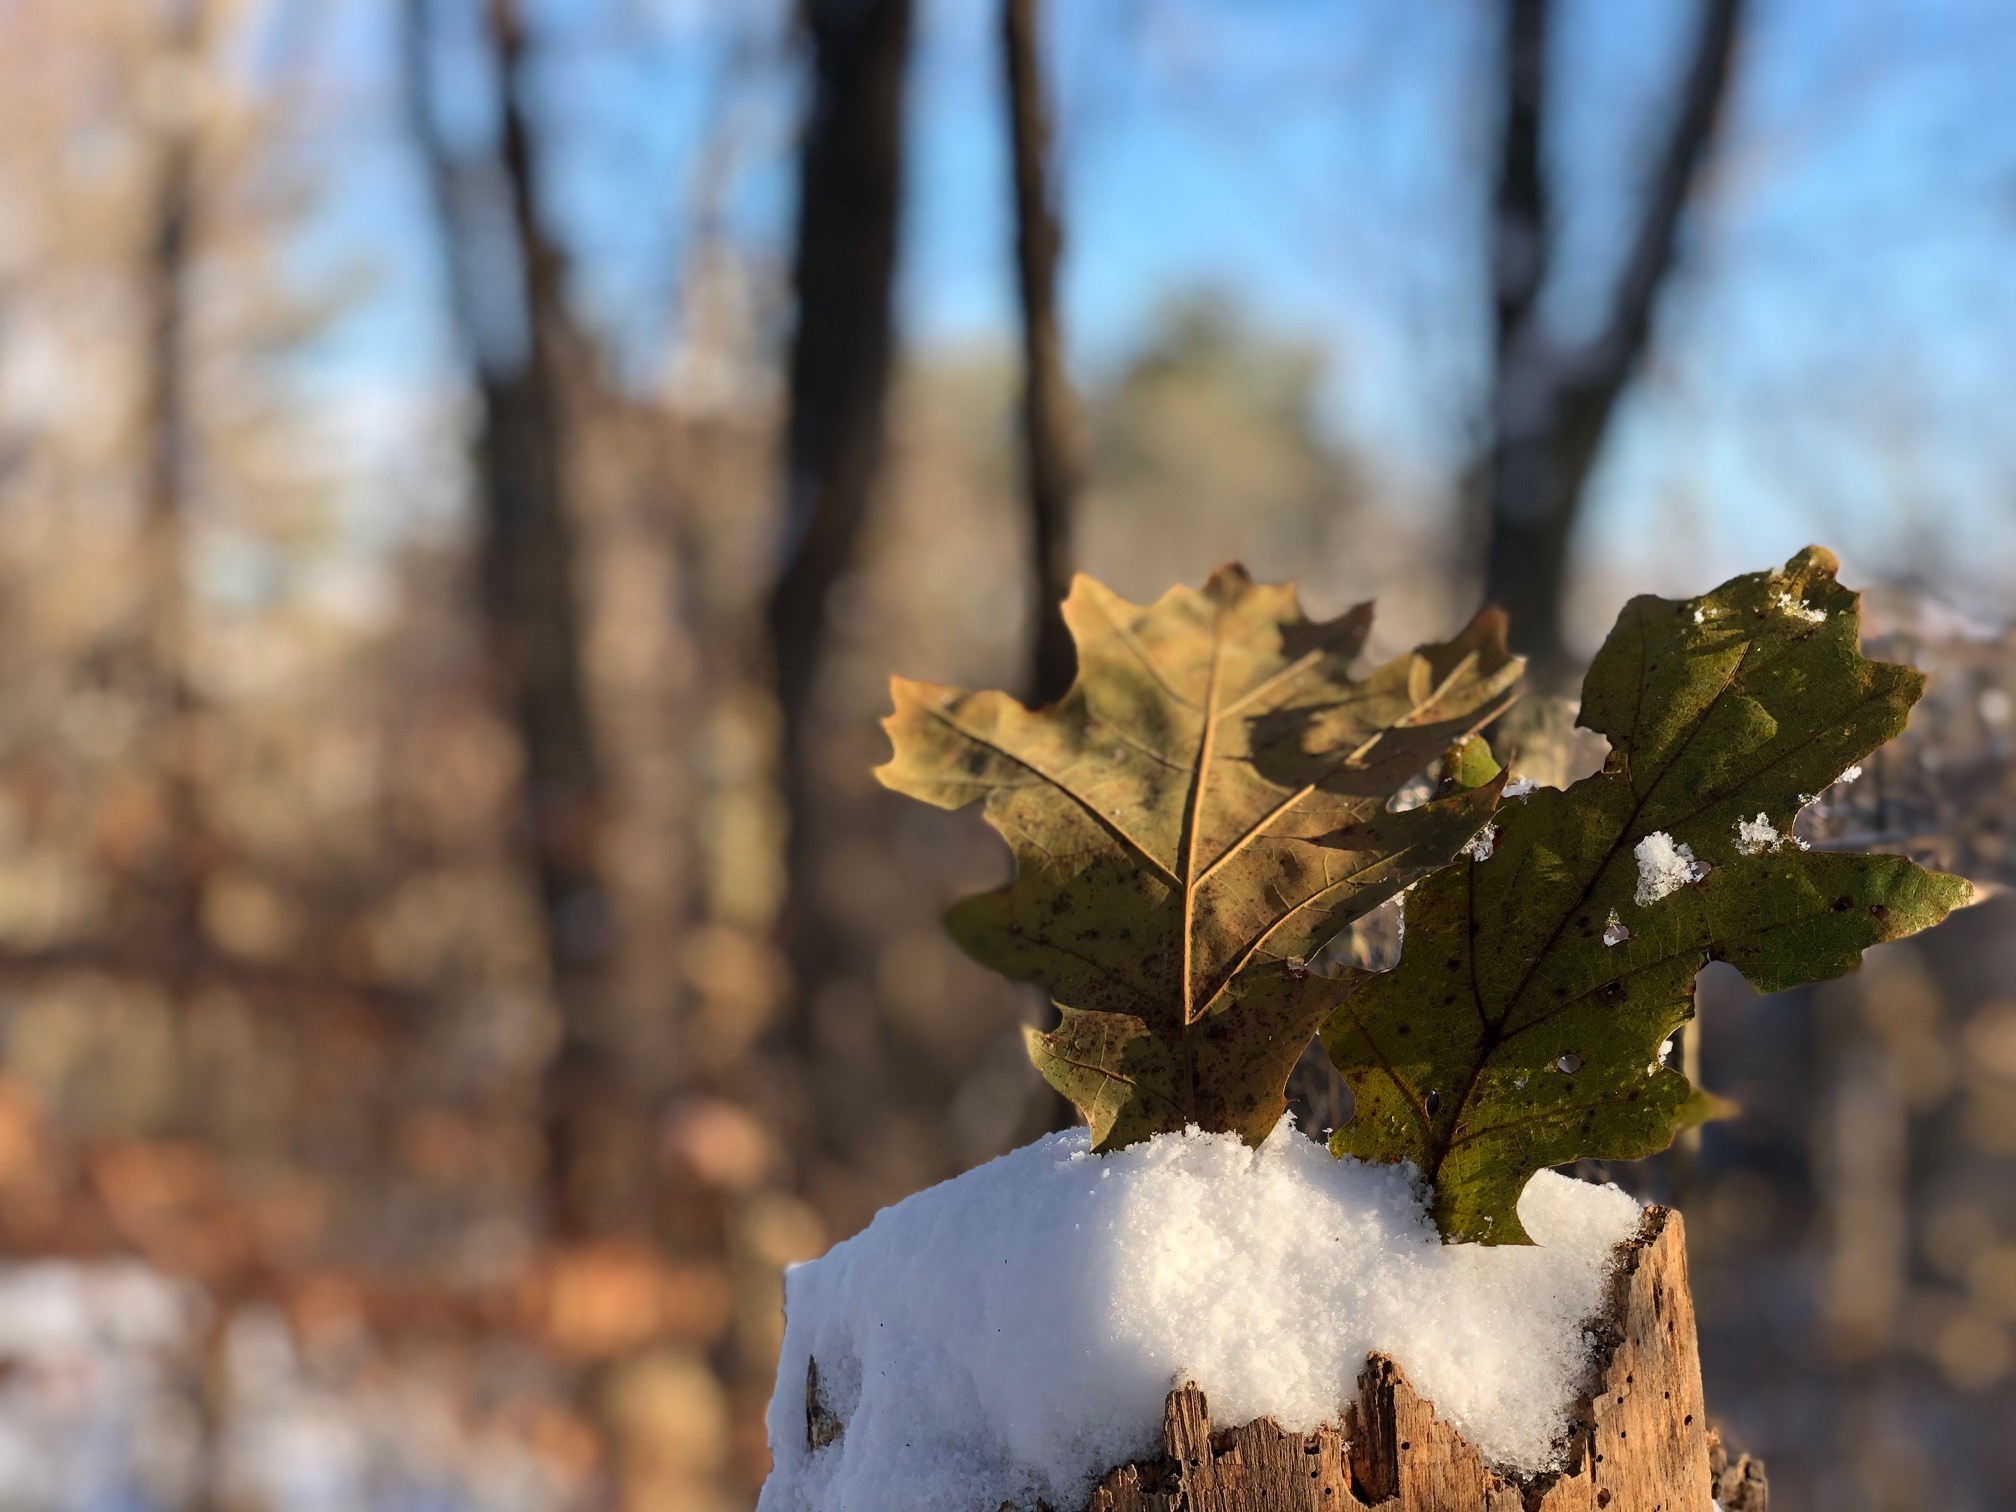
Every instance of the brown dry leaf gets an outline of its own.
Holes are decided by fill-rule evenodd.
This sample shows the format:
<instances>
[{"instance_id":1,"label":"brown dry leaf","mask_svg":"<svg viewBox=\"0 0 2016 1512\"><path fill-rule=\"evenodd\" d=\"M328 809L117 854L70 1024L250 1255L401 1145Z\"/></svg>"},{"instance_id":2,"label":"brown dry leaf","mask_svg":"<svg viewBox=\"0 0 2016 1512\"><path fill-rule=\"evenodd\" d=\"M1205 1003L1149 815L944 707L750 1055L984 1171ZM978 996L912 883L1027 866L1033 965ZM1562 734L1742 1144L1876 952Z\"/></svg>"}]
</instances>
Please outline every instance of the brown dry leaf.
<instances>
[{"instance_id":1,"label":"brown dry leaf","mask_svg":"<svg viewBox=\"0 0 2016 1512\"><path fill-rule=\"evenodd\" d=\"M975 693L896 679L888 728L896 754L876 775L889 787L949 809L977 802L1014 851L1018 871L1008 887L961 902L948 917L953 936L983 964L1046 988L1064 1011L1058 1030L1029 1036L1036 1065L1089 1119L1099 1149L1194 1125L1261 1139L1279 1117L1287 1071L1352 981L1312 975L1304 963L1345 926L1451 856L1490 816L1499 785L1451 795L1404 813L1388 813L1387 800L1449 747L1504 709L1520 673L1496 613L1481 615L1453 642L1423 647L1354 679L1349 672L1371 625L1369 605L1327 622L1306 619L1290 585L1259 585L1230 565L1200 590L1174 588L1153 606L1135 606L1081 575L1063 609L1080 656L1078 678L1057 705L1032 711L1002 692Z\"/></svg>"}]
</instances>

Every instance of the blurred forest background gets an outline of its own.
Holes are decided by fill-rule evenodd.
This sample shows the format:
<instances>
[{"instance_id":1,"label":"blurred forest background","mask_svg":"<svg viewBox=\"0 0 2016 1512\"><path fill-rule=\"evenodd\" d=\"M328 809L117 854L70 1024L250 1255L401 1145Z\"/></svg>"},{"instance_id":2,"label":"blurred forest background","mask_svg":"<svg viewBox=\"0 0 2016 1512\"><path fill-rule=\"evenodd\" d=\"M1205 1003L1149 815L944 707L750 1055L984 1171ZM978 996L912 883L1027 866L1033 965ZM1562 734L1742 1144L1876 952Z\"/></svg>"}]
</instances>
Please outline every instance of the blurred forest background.
<instances>
[{"instance_id":1,"label":"blurred forest background","mask_svg":"<svg viewBox=\"0 0 2016 1512\"><path fill-rule=\"evenodd\" d=\"M784 1264L817 1254L888 1202L1054 1127L1064 1112L1025 1065L1016 1026L1042 1006L962 960L937 927L940 906L1005 868L981 824L892 799L872 784L888 672L1053 694L1071 674L1050 606L1078 567L1141 599L1237 555L1327 612L1376 593L1385 652L1452 629L1488 594L1506 605L1543 691L1561 692L1630 591L1695 592L1821 539L1871 592L1871 636L1940 675L1904 744L1813 817L1823 843L1903 845L1976 876L1988 900L1837 984L1768 1001L1711 972L1691 1053L1746 1116L1621 1179L1685 1204L1714 1405L1732 1441L1765 1456L1784 1512L1994 1512L2016 1490L2016 936L2003 881L2016 705L2016 436L2007 400L2016 341L2016 13L2001 1L1111 0L0 0L0 1505L9 1509L731 1512L754 1503ZM1512 732L1537 777L1588 759L1540 697Z\"/></svg>"}]
</instances>

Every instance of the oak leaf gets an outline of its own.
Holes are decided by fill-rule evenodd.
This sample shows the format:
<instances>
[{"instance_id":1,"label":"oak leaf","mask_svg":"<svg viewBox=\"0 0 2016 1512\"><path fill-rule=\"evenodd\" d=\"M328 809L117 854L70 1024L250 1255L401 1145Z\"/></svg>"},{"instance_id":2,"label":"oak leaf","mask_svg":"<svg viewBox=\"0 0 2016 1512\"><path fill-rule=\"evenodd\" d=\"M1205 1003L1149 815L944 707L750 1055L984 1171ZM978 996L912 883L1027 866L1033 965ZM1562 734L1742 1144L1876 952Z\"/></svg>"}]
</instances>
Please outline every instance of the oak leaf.
<instances>
[{"instance_id":1,"label":"oak leaf","mask_svg":"<svg viewBox=\"0 0 2016 1512\"><path fill-rule=\"evenodd\" d=\"M1081 575L1063 607L1080 659L1077 679L1057 705L1032 711L1007 695L893 680L895 711L885 722L895 754L876 774L886 786L949 809L976 802L1013 850L1017 872L1007 887L960 902L947 917L954 938L981 963L1046 989L1063 1011L1057 1029L1027 1036L1038 1070L1084 1112L1100 1150L1193 1125L1260 1140L1279 1118L1288 1071L1353 981L1312 972L1307 961L1351 921L1445 861L1488 819L1500 783L1390 813L1386 801L1449 746L1503 710L1520 673L1497 614L1482 615L1452 642L1423 647L1354 679L1349 672L1372 623L1369 605L1324 622L1304 618L1291 585L1259 585L1234 565L1142 608Z\"/></svg>"},{"instance_id":2,"label":"oak leaf","mask_svg":"<svg viewBox=\"0 0 2016 1512\"><path fill-rule=\"evenodd\" d=\"M1580 721L1612 743L1604 769L1564 789L1538 789L1499 806L1491 840L1410 892L1400 962L1355 992L1323 1026L1324 1045L1355 1093L1355 1115L1331 1140L1334 1152L1382 1162L1412 1161L1433 1186L1434 1215L1446 1240L1527 1242L1516 1212L1519 1194L1534 1171L1586 1157L1630 1159L1665 1148L1677 1127L1712 1114L1715 1102L1664 1062L1664 1042L1692 1016L1695 975L1711 957L1729 961L1763 992L1827 978L1853 968L1865 947L1929 927L1970 895L1963 879L1929 873L1899 856L1810 853L1791 837L1796 811L1902 729L1924 683L1920 673L1860 655L1858 596L1836 583L1834 558L1813 547L1776 572L1744 575L1695 600L1637 597L1626 606L1586 677Z\"/></svg>"}]
</instances>

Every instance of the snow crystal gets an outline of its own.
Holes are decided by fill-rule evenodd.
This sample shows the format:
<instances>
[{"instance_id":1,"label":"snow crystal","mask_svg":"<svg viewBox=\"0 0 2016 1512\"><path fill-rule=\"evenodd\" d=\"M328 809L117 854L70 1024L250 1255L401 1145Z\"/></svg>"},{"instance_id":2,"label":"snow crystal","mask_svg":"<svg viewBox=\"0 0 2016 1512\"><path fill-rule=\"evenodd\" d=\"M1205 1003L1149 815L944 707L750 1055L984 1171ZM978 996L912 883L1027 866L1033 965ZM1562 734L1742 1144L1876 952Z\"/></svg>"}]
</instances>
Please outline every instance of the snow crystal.
<instances>
[{"instance_id":1,"label":"snow crystal","mask_svg":"<svg viewBox=\"0 0 2016 1512\"><path fill-rule=\"evenodd\" d=\"M1498 827L1495 823L1487 825L1462 846L1462 854L1478 862L1486 861L1493 855L1498 834Z\"/></svg>"},{"instance_id":2,"label":"snow crystal","mask_svg":"<svg viewBox=\"0 0 2016 1512\"><path fill-rule=\"evenodd\" d=\"M1705 623L1706 615L1703 608L1698 607L1693 610L1692 618L1694 624L1698 626Z\"/></svg>"},{"instance_id":3,"label":"snow crystal","mask_svg":"<svg viewBox=\"0 0 2016 1512\"><path fill-rule=\"evenodd\" d=\"M1743 855L1754 855L1778 849L1787 838L1778 832L1765 813L1759 812L1754 820L1738 820L1736 827L1736 847Z\"/></svg>"},{"instance_id":4,"label":"snow crystal","mask_svg":"<svg viewBox=\"0 0 2016 1512\"><path fill-rule=\"evenodd\" d=\"M1782 611L1793 617L1812 623L1823 623L1828 618L1825 610L1810 607L1803 599L1794 598L1788 589L1780 589L1774 599L1776 606Z\"/></svg>"},{"instance_id":5,"label":"snow crystal","mask_svg":"<svg viewBox=\"0 0 2016 1512\"><path fill-rule=\"evenodd\" d=\"M1624 924L1615 908L1610 910L1602 936L1603 943L1609 947L1614 947L1627 941L1631 938L1630 930Z\"/></svg>"},{"instance_id":6,"label":"snow crystal","mask_svg":"<svg viewBox=\"0 0 2016 1512\"><path fill-rule=\"evenodd\" d=\"M1685 885L1699 880L1708 874L1709 866L1704 862L1697 860L1687 844L1677 844L1664 831L1655 831L1637 843L1634 849L1639 871L1634 901L1640 906L1649 906Z\"/></svg>"},{"instance_id":7,"label":"snow crystal","mask_svg":"<svg viewBox=\"0 0 2016 1512\"><path fill-rule=\"evenodd\" d=\"M1859 763L1852 765L1840 774L1836 781L1841 784L1850 784L1857 780L1863 773L1863 767Z\"/></svg>"},{"instance_id":8,"label":"snow crystal","mask_svg":"<svg viewBox=\"0 0 2016 1512\"><path fill-rule=\"evenodd\" d=\"M1522 798L1534 791L1538 785L1531 779L1520 775L1509 780L1501 792L1504 798Z\"/></svg>"},{"instance_id":9,"label":"snow crystal","mask_svg":"<svg viewBox=\"0 0 2016 1512\"><path fill-rule=\"evenodd\" d=\"M1736 825L1735 844L1740 854L1755 855L1774 852L1789 844L1801 850L1810 849L1808 842L1789 833L1778 832L1765 813L1760 812L1754 820L1739 820Z\"/></svg>"},{"instance_id":10,"label":"snow crystal","mask_svg":"<svg viewBox=\"0 0 2016 1512\"><path fill-rule=\"evenodd\" d=\"M1638 1205L1622 1192L1543 1172L1526 1189L1519 1213L1537 1245L1493 1247L1439 1243L1411 1168L1338 1161L1285 1120L1258 1151L1227 1135L1166 1135L1108 1155L1091 1156L1084 1129L1050 1136L886 1210L861 1234L786 1275L786 1337L767 1426L774 1463L758 1512L970 1512L976 1508L1083 1505L1099 1472L1159 1452L1165 1393L1191 1379L1209 1395L1215 1421L1230 1426L1267 1414L1296 1433L1335 1420L1370 1352L1390 1353L1437 1408L1497 1465L1531 1473L1553 1465L1593 1346L1586 1325L1600 1307L1613 1247L1636 1230ZM838 1436L816 1451L807 1444L808 1367L816 1364L819 1405L840 1423Z\"/></svg>"}]
</instances>

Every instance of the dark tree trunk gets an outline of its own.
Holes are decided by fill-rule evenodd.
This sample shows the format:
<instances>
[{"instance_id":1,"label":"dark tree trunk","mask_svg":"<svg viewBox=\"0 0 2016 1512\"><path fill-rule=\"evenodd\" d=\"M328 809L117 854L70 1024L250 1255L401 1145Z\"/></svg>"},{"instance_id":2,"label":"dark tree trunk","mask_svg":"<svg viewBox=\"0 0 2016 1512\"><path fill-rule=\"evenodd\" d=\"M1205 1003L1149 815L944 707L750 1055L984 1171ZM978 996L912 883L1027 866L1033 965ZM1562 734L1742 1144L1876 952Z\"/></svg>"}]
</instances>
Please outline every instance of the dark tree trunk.
<instances>
[{"instance_id":1,"label":"dark tree trunk","mask_svg":"<svg viewBox=\"0 0 2016 1512\"><path fill-rule=\"evenodd\" d=\"M563 391L582 346L565 308L561 257L539 219L531 136L524 109L525 46L516 0L490 0L502 99L502 161L523 285L527 350L519 367L490 373L484 381L483 473L485 478L484 591L498 664L515 702L526 755L525 801L561 1035L544 1079L542 1094L550 1211L557 1234L572 1238L648 1222L653 1212L647 1127L641 1127L609 998L615 919L601 860L605 799L583 663L574 524L566 482Z\"/></svg>"},{"instance_id":2,"label":"dark tree trunk","mask_svg":"<svg viewBox=\"0 0 2016 1512\"><path fill-rule=\"evenodd\" d=\"M145 596L137 638L139 677L151 718L150 740L163 817L161 840L144 881L144 933L153 936L145 975L160 984L176 1008L186 1006L205 970L208 951L202 903L212 849L198 787L199 710L190 677L190 607L186 561L193 446L188 383L191 266L201 224L198 124L180 102L153 123L156 164L146 250L139 280L142 320L140 531ZM203 1512L220 1505L217 1467L223 1432L221 1404L212 1390L195 1395L198 1471L191 1506ZM179 66L195 69L203 59L210 17L205 0L175 0L169 11L161 52ZM221 1363L214 1337L201 1352L207 1374Z\"/></svg>"},{"instance_id":3,"label":"dark tree trunk","mask_svg":"<svg viewBox=\"0 0 2016 1512\"><path fill-rule=\"evenodd\" d=\"M188 671L187 513L191 470L190 423L187 383L190 267L198 225L198 172L195 122L179 109L154 123L156 171L140 285L144 343L139 426L142 446L141 521L145 603L138 631L140 674L153 719L153 739L164 814L163 840L149 879L151 925L159 930L164 979L176 998L187 992L200 967L204 936L201 920L204 843L194 767L196 711ZM185 66L195 66L202 53L206 20L202 0L183 0L172 7L162 50Z\"/></svg>"},{"instance_id":4,"label":"dark tree trunk","mask_svg":"<svg viewBox=\"0 0 2016 1512\"><path fill-rule=\"evenodd\" d=\"M1604 323L1594 339L1566 347L1545 333L1536 308L1551 263L1552 227L1542 148L1549 0L1509 0L1504 55L1506 114L1492 236L1496 361L1490 409L1491 444L1486 471L1489 519L1486 596L1510 612L1515 645L1530 657L1541 685L1559 685L1569 672L1561 615L1571 542L1589 475L1617 401L1644 358L1656 299L1676 261L1679 226L1722 116L1744 0L1705 0L1700 28Z\"/></svg>"},{"instance_id":5,"label":"dark tree trunk","mask_svg":"<svg viewBox=\"0 0 2016 1512\"><path fill-rule=\"evenodd\" d=\"M797 312L789 366L789 405L781 562L769 609L776 686L781 708L783 779L796 835L810 804L806 729L824 643L830 590L855 557L884 447L884 413L892 366L893 294L901 197L904 82L911 22L911 0L805 0L813 75L811 106L803 137L794 282Z\"/></svg>"},{"instance_id":6,"label":"dark tree trunk","mask_svg":"<svg viewBox=\"0 0 2016 1512\"><path fill-rule=\"evenodd\" d=\"M1076 671L1076 655L1059 609L1072 579L1071 527L1079 470L1072 439L1073 405L1064 369L1056 290L1061 235L1049 161L1051 132L1040 64L1038 0L1003 0L1002 27L1016 215L1016 267L1021 305L1024 369L1022 426L1024 481L1032 528L1034 629L1030 690L1033 704L1052 703L1066 691Z\"/></svg>"},{"instance_id":7,"label":"dark tree trunk","mask_svg":"<svg viewBox=\"0 0 2016 1512\"><path fill-rule=\"evenodd\" d=\"M428 83L429 5L410 0L408 67L417 91L416 112L442 222L459 321L473 362L480 405L475 451L479 531L479 595L496 694L519 732L523 761L517 847L536 885L549 979L562 1034L543 1087L549 1217L564 1238L633 1224L651 1213L646 1170L622 1151L637 1138L628 1128L625 1059L614 1039L608 1004L613 915L602 870L603 791L582 657L574 522L568 497L562 394L581 343L565 311L561 260L539 217L531 135L523 107L524 37L514 0L489 0L488 29L502 101L500 142L488 177L505 195L504 217L521 278L515 331L483 331L473 286L484 222L470 201L474 187L439 138Z\"/></svg>"}]
</instances>

